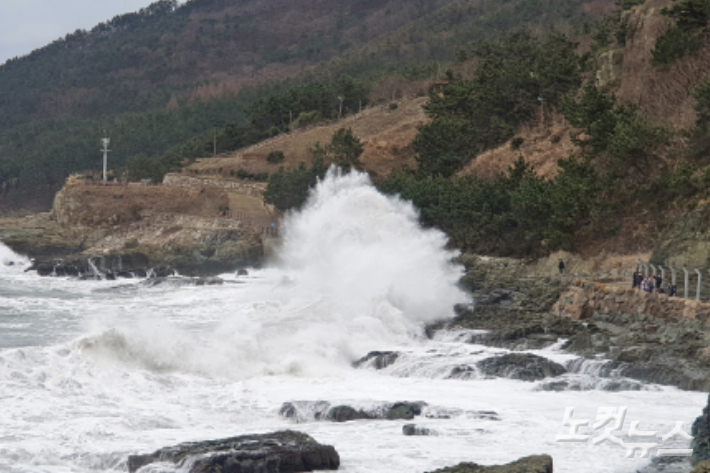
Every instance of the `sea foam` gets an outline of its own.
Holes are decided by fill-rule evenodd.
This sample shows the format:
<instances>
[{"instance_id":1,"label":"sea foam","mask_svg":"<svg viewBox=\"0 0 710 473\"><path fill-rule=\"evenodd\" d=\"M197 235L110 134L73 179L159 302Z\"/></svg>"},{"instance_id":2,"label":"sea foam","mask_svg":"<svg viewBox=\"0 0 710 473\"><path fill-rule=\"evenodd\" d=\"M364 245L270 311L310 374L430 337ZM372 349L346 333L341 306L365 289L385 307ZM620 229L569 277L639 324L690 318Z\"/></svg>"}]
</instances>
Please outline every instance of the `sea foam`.
<instances>
[{"instance_id":1,"label":"sea foam","mask_svg":"<svg viewBox=\"0 0 710 473\"><path fill-rule=\"evenodd\" d=\"M210 291L219 291L220 306L203 307L198 300L176 309L187 317L212 321L213 329L199 333L166 326L165 318L146 312L133 324L104 325L102 333L79 344L87 353L150 369L182 371L216 377L240 378L269 374L315 375L336 374L368 351L411 342L421 336L424 323L452 317L454 304L469 301L469 296L456 285L464 271L451 260L458 254L446 248L447 238L441 231L421 228L415 207L399 198L379 193L364 173L355 172L344 174L333 168L312 192L302 211L290 213L285 217L283 244L271 266L266 270L255 272L247 285L209 289L199 293L211 298ZM187 289L176 292L172 297L191 297L195 294Z\"/></svg>"}]
</instances>

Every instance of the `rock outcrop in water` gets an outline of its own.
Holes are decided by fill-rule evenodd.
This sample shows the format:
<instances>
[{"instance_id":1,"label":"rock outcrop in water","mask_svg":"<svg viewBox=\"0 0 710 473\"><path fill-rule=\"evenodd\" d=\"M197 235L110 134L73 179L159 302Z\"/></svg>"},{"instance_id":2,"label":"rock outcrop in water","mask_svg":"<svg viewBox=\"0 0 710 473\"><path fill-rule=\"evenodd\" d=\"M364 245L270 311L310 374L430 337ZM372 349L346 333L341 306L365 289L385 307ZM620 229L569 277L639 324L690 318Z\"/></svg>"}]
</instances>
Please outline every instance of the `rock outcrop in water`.
<instances>
[{"instance_id":1,"label":"rock outcrop in water","mask_svg":"<svg viewBox=\"0 0 710 473\"><path fill-rule=\"evenodd\" d=\"M567 372L564 366L540 356L527 353L510 353L504 355L485 359L477 363L478 369L484 374L488 376L501 377L526 381L535 381L550 377L558 376Z\"/></svg>"},{"instance_id":2,"label":"rock outcrop in water","mask_svg":"<svg viewBox=\"0 0 710 473\"><path fill-rule=\"evenodd\" d=\"M462 463L458 465L437 470L429 473L553 473L553 459L548 455L537 455L522 458L514 462L505 465L485 466L479 465L475 463Z\"/></svg>"},{"instance_id":3,"label":"rock outcrop in water","mask_svg":"<svg viewBox=\"0 0 710 473\"><path fill-rule=\"evenodd\" d=\"M363 419L410 420L422 413L422 408L427 404L421 401L413 402L404 401L400 402L384 402L365 407L355 407L345 404L338 404L334 405L326 401L295 401L284 403L279 410L280 415L298 422L321 421L343 422Z\"/></svg>"},{"instance_id":4,"label":"rock outcrop in water","mask_svg":"<svg viewBox=\"0 0 710 473\"><path fill-rule=\"evenodd\" d=\"M406 436L436 436L439 434L436 430L425 427L422 427L415 424L405 424L402 428L402 433Z\"/></svg>"},{"instance_id":5,"label":"rock outcrop in water","mask_svg":"<svg viewBox=\"0 0 710 473\"><path fill-rule=\"evenodd\" d=\"M372 351L360 359L354 362L353 366L357 368L371 366L379 370L387 367L396 362L396 361L399 356L399 352L387 351Z\"/></svg>"},{"instance_id":6,"label":"rock outcrop in water","mask_svg":"<svg viewBox=\"0 0 710 473\"><path fill-rule=\"evenodd\" d=\"M644 314L607 314L596 309L588 319L580 321L543 312L531 312L518 308L496 305L470 307L456 306L457 317L448 322L432 325L426 331L432 336L437 330L471 329L488 331L472 335L468 342L514 350L541 349L565 339L565 344L560 347L596 363L594 375L622 381L616 384L604 383L599 388L610 390L638 390L638 384L625 382L620 378L629 378L643 382L670 385L689 390L710 391L710 326L698 320L659 318ZM571 374L584 371L583 362L566 368ZM549 385L549 389L567 389L563 384ZM585 389L581 385L570 383L569 389ZM607 362L598 361L597 356L602 356ZM456 377L465 378L465 373L459 373Z\"/></svg>"},{"instance_id":7,"label":"rock outcrop in water","mask_svg":"<svg viewBox=\"0 0 710 473\"><path fill-rule=\"evenodd\" d=\"M189 473L212 473L221 472L248 473L292 473L319 470L338 470L340 463L340 458L334 447L320 444L307 434L288 430L267 434L242 436L219 440L186 443L161 449L151 454L129 456L128 461L129 473L134 473L143 466L156 462L171 463Z\"/></svg>"},{"instance_id":8,"label":"rock outcrop in water","mask_svg":"<svg viewBox=\"0 0 710 473\"><path fill-rule=\"evenodd\" d=\"M15 252L29 256L35 260L34 268L41 275L92 277L96 272L87 261L93 257L95 265L104 277L130 277L131 273L145 273L151 269L168 275L176 271L185 275L208 276L259 264L263 257L264 228L277 218L259 197L247 195L232 189L194 188L167 185L155 186L89 185L85 182L69 179L67 184L56 196L52 212L20 219L0 219L0 239Z\"/></svg>"}]
</instances>

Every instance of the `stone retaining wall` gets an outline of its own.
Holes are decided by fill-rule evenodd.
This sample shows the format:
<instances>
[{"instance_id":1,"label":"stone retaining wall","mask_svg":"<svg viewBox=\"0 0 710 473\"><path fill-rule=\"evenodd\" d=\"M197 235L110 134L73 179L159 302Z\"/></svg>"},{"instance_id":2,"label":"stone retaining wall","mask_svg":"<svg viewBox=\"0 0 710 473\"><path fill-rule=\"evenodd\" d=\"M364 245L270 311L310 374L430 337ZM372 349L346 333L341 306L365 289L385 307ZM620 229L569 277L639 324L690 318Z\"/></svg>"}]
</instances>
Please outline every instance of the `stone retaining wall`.
<instances>
[{"instance_id":1,"label":"stone retaining wall","mask_svg":"<svg viewBox=\"0 0 710 473\"><path fill-rule=\"evenodd\" d=\"M583 280L576 280L560 297L557 303L552 307L552 313L559 316L580 320L591 318L595 312L613 315L622 314L634 315L639 314L668 319L696 319L704 323L708 321L710 314L710 303L676 297L669 297L664 294L648 293L631 288L626 284L608 284Z\"/></svg>"},{"instance_id":2,"label":"stone retaining wall","mask_svg":"<svg viewBox=\"0 0 710 473\"><path fill-rule=\"evenodd\" d=\"M202 177L195 177L187 175L175 173L169 173L164 176L163 185L177 187L188 187L195 188L214 187L236 191L244 194L261 197L266 189L267 184L258 182L249 182L226 179Z\"/></svg>"}]
</instances>

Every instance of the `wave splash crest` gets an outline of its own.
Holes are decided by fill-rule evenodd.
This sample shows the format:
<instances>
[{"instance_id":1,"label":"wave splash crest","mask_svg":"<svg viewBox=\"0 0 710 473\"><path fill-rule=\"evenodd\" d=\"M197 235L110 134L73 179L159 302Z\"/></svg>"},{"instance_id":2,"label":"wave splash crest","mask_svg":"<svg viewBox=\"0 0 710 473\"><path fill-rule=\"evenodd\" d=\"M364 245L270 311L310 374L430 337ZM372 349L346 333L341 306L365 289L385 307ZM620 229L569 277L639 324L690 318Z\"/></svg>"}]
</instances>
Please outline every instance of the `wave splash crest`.
<instances>
[{"instance_id":1,"label":"wave splash crest","mask_svg":"<svg viewBox=\"0 0 710 473\"><path fill-rule=\"evenodd\" d=\"M266 374L319 375L334 374L371 350L410 343L419 336L425 323L452 317L454 304L468 301L469 297L456 285L464 271L451 261L458 253L446 249L447 237L438 230L422 228L418 223L418 215L411 203L378 193L365 173L344 174L332 168L312 192L303 210L285 216L284 241L273 267L260 272L244 286L202 289L204 298L197 304L192 301L188 314L194 317L196 313L213 318L215 324L209 332L187 333L182 329L166 329L164 320L147 323L144 318L140 327L118 327L119 333L105 334L88 344L86 354L101 352L123 362L127 356L143 368L160 371L184 371L210 376L246 377ZM170 297L178 297L190 289L179 289Z\"/></svg>"}]
</instances>

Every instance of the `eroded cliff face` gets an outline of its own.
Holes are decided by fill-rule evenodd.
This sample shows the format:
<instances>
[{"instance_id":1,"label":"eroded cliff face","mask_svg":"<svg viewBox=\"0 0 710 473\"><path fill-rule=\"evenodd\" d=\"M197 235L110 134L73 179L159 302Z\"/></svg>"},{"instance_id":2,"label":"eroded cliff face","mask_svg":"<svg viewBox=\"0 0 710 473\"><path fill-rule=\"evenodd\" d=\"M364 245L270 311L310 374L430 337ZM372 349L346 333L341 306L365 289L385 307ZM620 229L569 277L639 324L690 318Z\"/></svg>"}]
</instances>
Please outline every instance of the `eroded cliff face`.
<instances>
[{"instance_id":1,"label":"eroded cliff face","mask_svg":"<svg viewBox=\"0 0 710 473\"><path fill-rule=\"evenodd\" d=\"M221 188L185 186L98 185L72 180L56 196L51 214L29 218L25 224L26 230L17 230L22 225L14 224L15 230L7 232L4 240L11 248L37 258L35 266L41 274L61 273L73 275L92 270L87 260L109 275L156 268L167 274L174 272L191 275L213 274L259 263L263 254L262 239L276 217L257 195L244 195Z\"/></svg>"},{"instance_id":2,"label":"eroded cliff face","mask_svg":"<svg viewBox=\"0 0 710 473\"><path fill-rule=\"evenodd\" d=\"M693 90L710 72L710 48L704 47L697 54L689 55L668 68L655 67L651 61L656 40L663 34L671 21L659 13L662 9L673 5L673 0L646 0L644 4L633 8L624 15L633 34L627 39L625 48L617 54L619 72L616 81L619 87L611 88L621 103L638 105L646 110L651 120L665 123L677 129L686 129L693 126L696 116L693 107L694 101L692 97Z\"/></svg>"}]
</instances>

